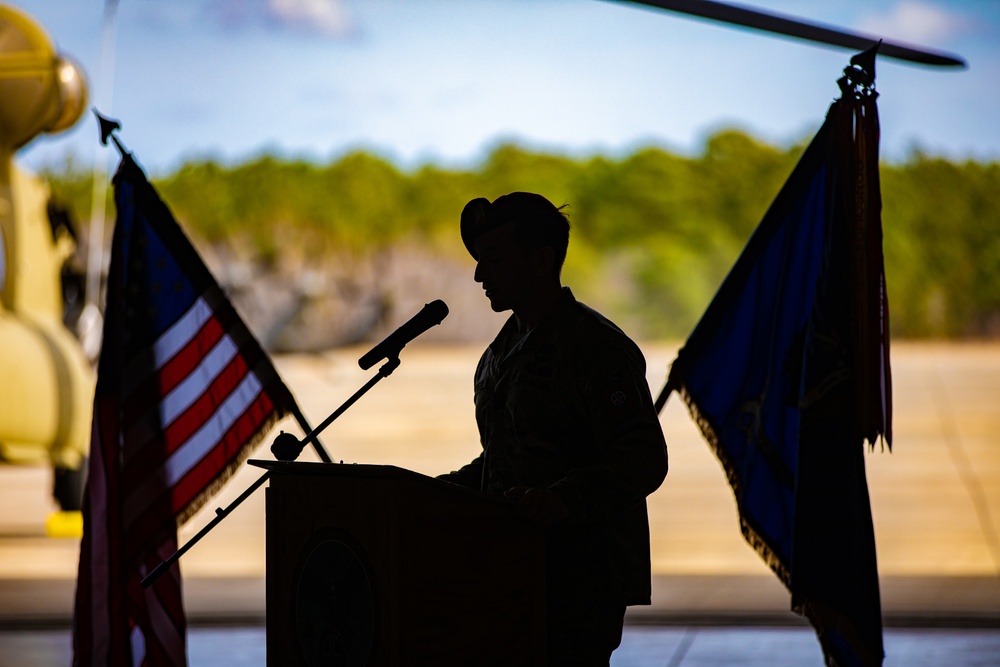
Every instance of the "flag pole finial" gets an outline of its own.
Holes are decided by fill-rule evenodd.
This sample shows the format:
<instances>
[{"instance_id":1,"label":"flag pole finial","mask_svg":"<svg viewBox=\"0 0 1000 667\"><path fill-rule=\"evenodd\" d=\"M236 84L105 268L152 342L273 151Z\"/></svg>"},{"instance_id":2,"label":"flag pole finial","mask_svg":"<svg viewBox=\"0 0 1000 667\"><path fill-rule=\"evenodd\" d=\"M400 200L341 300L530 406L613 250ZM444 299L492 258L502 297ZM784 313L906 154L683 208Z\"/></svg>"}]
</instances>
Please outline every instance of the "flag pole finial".
<instances>
[{"instance_id":1,"label":"flag pole finial","mask_svg":"<svg viewBox=\"0 0 1000 667\"><path fill-rule=\"evenodd\" d=\"M114 133L121 129L121 122L104 116L94 108L93 111L99 123L100 135L101 144L107 146L109 137L113 141L118 150L123 157L130 153L122 144Z\"/></svg>"},{"instance_id":2,"label":"flag pole finial","mask_svg":"<svg viewBox=\"0 0 1000 667\"><path fill-rule=\"evenodd\" d=\"M874 94L875 76L875 62L876 56L882 44L881 39L868 49L853 56L850 60L850 64L844 70L844 76L837 81L843 96L853 95L857 97L870 95Z\"/></svg>"}]
</instances>

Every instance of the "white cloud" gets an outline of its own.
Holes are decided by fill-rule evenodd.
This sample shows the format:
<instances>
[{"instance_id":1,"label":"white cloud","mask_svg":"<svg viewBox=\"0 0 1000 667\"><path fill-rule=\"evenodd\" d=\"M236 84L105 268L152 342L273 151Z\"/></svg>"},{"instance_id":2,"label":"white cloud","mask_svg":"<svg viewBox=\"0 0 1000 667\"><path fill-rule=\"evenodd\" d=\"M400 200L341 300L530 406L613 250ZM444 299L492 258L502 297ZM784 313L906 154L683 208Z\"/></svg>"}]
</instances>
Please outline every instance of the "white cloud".
<instances>
[{"instance_id":1,"label":"white cloud","mask_svg":"<svg viewBox=\"0 0 1000 667\"><path fill-rule=\"evenodd\" d=\"M267 0L267 13L270 18L281 25L298 28L305 28L323 34L333 36L343 36L351 33L354 29L350 16L340 0Z\"/></svg>"},{"instance_id":2,"label":"white cloud","mask_svg":"<svg viewBox=\"0 0 1000 667\"><path fill-rule=\"evenodd\" d=\"M918 0L903 0L892 8L890 12L864 17L858 27L860 31L878 36L927 45L937 45L944 44L970 27L970 22L961 14Z\"/></svg>"}]
</instances>

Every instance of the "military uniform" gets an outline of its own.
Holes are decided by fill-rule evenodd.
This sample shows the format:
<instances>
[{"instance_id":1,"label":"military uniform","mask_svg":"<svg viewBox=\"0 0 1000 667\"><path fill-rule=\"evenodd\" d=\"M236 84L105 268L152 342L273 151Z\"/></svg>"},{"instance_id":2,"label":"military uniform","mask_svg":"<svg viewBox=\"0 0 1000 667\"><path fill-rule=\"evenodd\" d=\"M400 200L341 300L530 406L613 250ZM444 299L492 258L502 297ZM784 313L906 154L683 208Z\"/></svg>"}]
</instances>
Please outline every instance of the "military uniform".
<instances>
[{"instance_id":1,"label":"military uniform","mask_svg":"<svg viewBox=\"0 0 1000 667\"><path fill-rule=\"evenodd\" d=\"M520 336L513 315L481 357L475 378L475 405L483 452L470 464L441 478L499 496L515 486L556 490L571 514L548 531L548 586L550 611L559 606L578 609L596 603L610 607L650 603L650 560L648 522L645 498L661 484L667 472L667 449L645 377L645 361L638 347L613 323L576 299L567 287L536 328Z\"/></svg>"}]
</instances>

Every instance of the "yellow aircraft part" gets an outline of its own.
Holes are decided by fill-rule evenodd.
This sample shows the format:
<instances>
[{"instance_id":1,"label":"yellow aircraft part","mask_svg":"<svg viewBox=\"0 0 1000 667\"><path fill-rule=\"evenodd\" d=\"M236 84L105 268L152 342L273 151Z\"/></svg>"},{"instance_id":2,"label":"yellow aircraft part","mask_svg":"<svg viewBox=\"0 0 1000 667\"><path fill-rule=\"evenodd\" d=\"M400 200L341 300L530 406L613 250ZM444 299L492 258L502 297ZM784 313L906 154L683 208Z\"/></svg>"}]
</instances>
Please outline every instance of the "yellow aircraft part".
<instances>
[{"instance_id":1,"label":"yellow aircraft part","mask_svg":"<svg viewBox=\"0 0 1000 667\"><path fill-rule=\"evenodd\" d=\"M0 463L50 464L54 470L53 495L64 511L78 509L83 480L82 462L88 451L94 383L94 374L79 342L63 324L62 267L75 249L75 238L64 226L54 226L48 217L49 189L43 181L18 169L13 162L14 153L42 132L53 133L67 129L78 121L86 105L87 91L83 73L71 60L57 53L45 32L30 16L8 5L0 3ZM69 535L79 534L79 511L56 514L46 526L50 534Z\"/></svg>"},{"instance_id":2,"label":"yellow aircraft part","mask_svg":"<svg viewBox=\"0 0 1000 667\"><path fill-rule=\"evenodd\" d=\"M3 351L0 358L0 455L6 461L22 463L51 461L53 465L73 469L78 469L89 444L93 389L93 375L77 341L64 327L14 316L0 312L0 341Z\"/></svg>"},{"instance_id":3,"label":"yellow aircraft part","mask_svg":"<svg viewBox=\"0 0 1000 667\"><path fill-rule=\"evenodd\" d=\"M63 311L61 280L61 268L73 252L75 244L70 234L63 229L55 240L46 210L49 197L48 186L41 180L20 170L9 161L5 163L0 155L0 231L3 237L0 241L3 247L5 270L0 278L0 302L4 309L35 318L61 323ZM10 183L10 191L5 193L2 185L4 181ZM5 168L9 169L6 179L2 178Z\"/></svg>"},{"instance_id":4,"label":"yellow aircraft part","mask_svg":"<svg viewBox=\"0 0 1000 667\"><path fill-rule=\"evenodd\" d=\"M23 12L7 5L0 5L0 145L7 149L18 149L42 132L54 133L69 128L78 120L86 104L86 85L81 69L69 59L55 52L52 42L40 25Z\"/></svg>"},{"instance_id":5,"label":"yellow aircraft part","mask_svg":"<svg viewBox=\"0 0 1000 667\"><path fill-rule=\"evenodd\" d=\"M78 341L63 324L60 275L62 265L73 249L73 243L67 232L54 239L46 210L49 192L44 182L19 170L0 154L0 332L0 460L19 463L49 463L58 467L78 469L89 447L94 375Z\"/></svg>"}]
</instances>

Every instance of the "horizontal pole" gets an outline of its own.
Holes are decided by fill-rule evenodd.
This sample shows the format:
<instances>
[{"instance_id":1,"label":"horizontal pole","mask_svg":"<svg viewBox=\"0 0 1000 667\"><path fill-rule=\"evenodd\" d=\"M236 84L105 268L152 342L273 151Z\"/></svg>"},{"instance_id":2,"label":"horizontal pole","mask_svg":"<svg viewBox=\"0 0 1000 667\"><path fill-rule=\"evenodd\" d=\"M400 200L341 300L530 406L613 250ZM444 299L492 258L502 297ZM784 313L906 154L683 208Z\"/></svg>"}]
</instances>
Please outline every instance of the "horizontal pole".
<instances>
[{"instance_id":1,"label":"horizontal pole","mask_svg":"<svg viewBox=\"0 0 1000 667\"><path fill-rule=\"evenodd\" d=\"M807 22L791 17L767 13L754 9L708 0L627 0L631 2L687 15L754 29L814 42L860 51L867 50L883 38L848 32L840 29ZM935 52L916 47L898 44L882 40L878 55L925 65L963 68L967 66L966 62L959 56L942 52Z\"/></svg>"}]
</instances>

